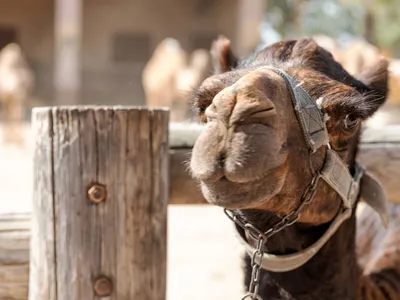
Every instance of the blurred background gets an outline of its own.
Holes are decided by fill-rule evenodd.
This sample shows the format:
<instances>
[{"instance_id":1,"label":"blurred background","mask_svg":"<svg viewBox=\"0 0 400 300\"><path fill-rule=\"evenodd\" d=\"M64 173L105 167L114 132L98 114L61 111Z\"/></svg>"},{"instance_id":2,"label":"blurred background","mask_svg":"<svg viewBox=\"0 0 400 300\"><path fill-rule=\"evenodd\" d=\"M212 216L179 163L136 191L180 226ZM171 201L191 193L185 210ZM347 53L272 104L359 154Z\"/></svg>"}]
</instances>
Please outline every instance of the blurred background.
<instances>
[{"instance_id":1,"label":"blurred background","mask_svg":"<svg viewBox=\"0 0 400 300\"><path fill-rule=\"evenodd\" d=\"M182 92L194 87L210 72L208 52L213 39L222 34L231 39L233 48L239 56L244 56L257 49L279 40L304 36L314 36L321 45L329 49L342 64L352 73L356 73L377 55L385 55L393 60L393 73L399 77L400 37L400 0L191 0L155 0L149 1L129 0L57 0L19 1L3 0L0 5L0 81L18 81L8 84L24 90L27 98L22 106L24 120L29 120L30 107L42 105L83 104L166 105L177 106L176 110L184 109ZM182 121L188 116L177 113L172 115L172 120ZM399 95L393 95L392 102L398 103ZM0 93L4 93L4 89L11 89L0 84ZM21 68L25 68L30 74L22 74ZM399 88L397 79L395 90ZM14 43L19 47L10 47Z\"/></svg>"},{"instance_id":2,"label":"blurred background","mask_svg":"<svg viewBox=\"0 0 400 300\"><path fill-rule=\"evenodd\" d=\"M36 106L85 104L108 105L129 105L170 106L172 122L190 122L192 118L188 103L188 93L212 72L209 51L211 42L221 34L229 38L236 54L242 57L278 40L308 36L314 37L319 44L331 51L334 56L353 75L382 55L390 59L390 92L387 104L367 125L374 126L400 123L400 0L153 0L1 0L0 6L0 213L30 211L32 176L32 146L29 125L31 108ZM241 289L240 256L241 250L234 238L231 225L218 208L207 206L170 206L168 299L238 299Z\"/></svg>"},{"instance_id":3,"label":"blurred background","mask_svg":"<svg viewBox=\"0 0 400 300\"><path fill-rule=\"evenodd\" d=\"M212 41L221 33L231 39L233 48L238 56L244 56L259 48L279 40L311 35L325 47L352 73L356 73L378 55L384 55L393 60L391 68L393 76L397 76L392 88L391 102L398 104L400 43L400 0L394 0L163 0L142 1L136 0L57 0L19 1L2 0L0 7L0 94L13 88L28 98L22 101L23 118L28 121L31 107L42 105L82 104L167 105L174 108L171 121L185 121L188 116L186 111L187 90L195 87L210 73L209 50ZM10 100L3 100L3 120L8 109L6 103ZM5 87L2 81L13 81Z\"/></svg>"}]
</instances>

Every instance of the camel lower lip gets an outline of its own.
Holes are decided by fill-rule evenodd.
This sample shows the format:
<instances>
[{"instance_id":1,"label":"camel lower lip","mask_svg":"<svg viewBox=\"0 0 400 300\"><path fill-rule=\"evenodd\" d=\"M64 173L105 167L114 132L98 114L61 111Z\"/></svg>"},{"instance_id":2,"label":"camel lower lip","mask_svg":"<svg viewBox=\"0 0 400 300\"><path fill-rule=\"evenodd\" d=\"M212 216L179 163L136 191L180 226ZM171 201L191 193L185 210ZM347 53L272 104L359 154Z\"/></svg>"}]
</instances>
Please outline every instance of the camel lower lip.
<instances>
[{"instance_id":1,"label":"camel lower lip","mask_svg":"<svg viewBox=\"0 0 400 300\"><path fill-rule=\"evenodd\" d=\"M270 182L265 178L259 179L245 183L236 183L229 180L225 177L224 177L214 183L207 183L201 182L201 189L204 196L209 203L229 209L241 209L259 206L264 201L268 200L278 192L277 186L276 182Z\"/></svg>"},{"instance_id":2,"label":"camel lower lip","mask_svg":"<svg viewBox=\"0 0 400 300\"><path fill-rule=\"evenodd\" d=\"M222 177L214 183L218 184L218 182L225 183L223 182L229 183L233 185L251 184L252 185L262 181L265 181L265 178L259 178L251 180L249 180L237 181L231 180L225 175Z\"/></svg>"}]
</instances>

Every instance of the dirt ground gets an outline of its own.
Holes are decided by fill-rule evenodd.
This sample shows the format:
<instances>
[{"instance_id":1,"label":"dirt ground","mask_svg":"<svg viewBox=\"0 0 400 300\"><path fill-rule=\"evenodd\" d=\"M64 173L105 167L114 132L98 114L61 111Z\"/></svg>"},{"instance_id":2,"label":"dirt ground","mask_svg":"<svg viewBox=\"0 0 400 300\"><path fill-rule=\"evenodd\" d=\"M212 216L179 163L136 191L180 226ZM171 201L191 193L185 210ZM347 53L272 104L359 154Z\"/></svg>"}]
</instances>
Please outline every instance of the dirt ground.
<instances>
[{"instance_id":1,"label":"dirt ground","mask_svg":"<svg viewBox=\"0 0 400 300\"><path fill-rule=\"evenodd\" d=\"M242 287L241 259L242 249L235 238L232 225L220 208L205 205L187 206L169 206L168 240L168 283L167 300L203 300L240 299ZM13 212L29 212L31 208L32 170L32 145L29 124L26 128L27 143L24 148L19 147L0 145L0 213Z\"/></svg>"}]
</instances>

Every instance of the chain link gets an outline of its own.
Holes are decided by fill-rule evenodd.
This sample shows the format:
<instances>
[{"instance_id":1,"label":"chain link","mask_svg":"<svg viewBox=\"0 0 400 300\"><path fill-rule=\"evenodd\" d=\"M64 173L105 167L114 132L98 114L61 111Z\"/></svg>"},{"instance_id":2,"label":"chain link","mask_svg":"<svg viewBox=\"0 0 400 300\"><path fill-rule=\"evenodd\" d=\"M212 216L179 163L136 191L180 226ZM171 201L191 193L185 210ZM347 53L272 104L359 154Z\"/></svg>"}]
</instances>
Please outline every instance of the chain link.
<instances>
[{"instance_id":1,"label":"chain link","mask_svg":"<svg viewBox=\"0 0 400 300\"><path fill-rule=\"evenodd\" d=\"M265 232L262 232L253 225L247 222L243 217L228 209L224 209L225 214L235 223L249 234L254 239L257 241L257 248L253 253L251 261L252 273L248 292L243 296L241 300L245 300L249 299L254 300L264 300L258 295L260 280L260 272L264 253L262 248L268 239L285 228L292 225L298 221L300 217L302 209L307 205L311 203L316 194L319 181L321 176L319 172L316 172L312 180L302 195L300 204L296 209L285 216L278 222ZM259 263L255 260L259 255Z\"/></svg>"},{"instance_id":2,"label":"chain link","mask_svg":"<svg viewBox=\"0 0 400 300\"><path fill-rule=\"evenodd\" d=\"M251 299L254 300L262 300L262 299L259 295L260 274L263 257L264 253L262 249L264 242L264 241L261 237L258 241L257 248L253 253L251 261L252 268L251 279L249 287L249 290L247 294L243 296L241 300ZM259 257L259 263L256 262L256 259L258 255Z\"/></svg>"}]
</instances>

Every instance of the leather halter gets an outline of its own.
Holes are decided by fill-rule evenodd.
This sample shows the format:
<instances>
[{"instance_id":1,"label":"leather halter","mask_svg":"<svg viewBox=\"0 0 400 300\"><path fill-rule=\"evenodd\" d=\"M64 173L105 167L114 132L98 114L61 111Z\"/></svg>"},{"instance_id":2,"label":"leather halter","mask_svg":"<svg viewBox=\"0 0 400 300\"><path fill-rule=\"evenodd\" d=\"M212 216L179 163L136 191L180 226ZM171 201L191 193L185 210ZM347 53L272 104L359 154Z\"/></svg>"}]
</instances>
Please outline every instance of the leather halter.
<instances>
[{"instance_id":1,"label":"leather halter","mask_svg":"<svg viewBox=\"0 0 400 300\"><path fill-rule=\"evenodd\" d=\"M305 249L292 254L284 255L276 255L263 252L263 259L258 256L255 257L255 262L266 270L276 272L285 272L293 270L300 267L309 261L326 243L336 232L343 222L350 218L355 204L359 195L360 189L360 182L364 172L363 167L356 162L354 176L352 176L347 166L338 155L330 146L328 132L325 123L323 114L309 94L290 76L283 70L270 66L266 67L262 67L256 70L267 69L272 70L284 78L290 90L292 103L306 143L311 153L314 153L323 146L328 146L324 164L318 175L323 180L339 195L342 200L342 206L339 212L331 222L329 227L323 235L313 244ZM246 239L244 230L240 226L236 225L237 235L239 239L244 246L247 253L251 256L257 249L250 245Z\"/></svg>"}]
</instances>

